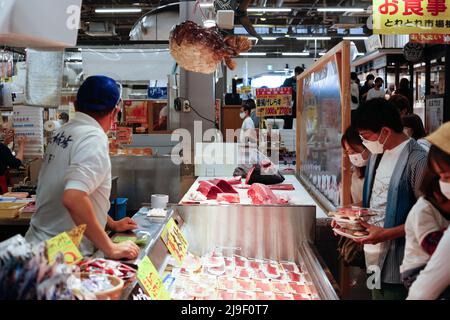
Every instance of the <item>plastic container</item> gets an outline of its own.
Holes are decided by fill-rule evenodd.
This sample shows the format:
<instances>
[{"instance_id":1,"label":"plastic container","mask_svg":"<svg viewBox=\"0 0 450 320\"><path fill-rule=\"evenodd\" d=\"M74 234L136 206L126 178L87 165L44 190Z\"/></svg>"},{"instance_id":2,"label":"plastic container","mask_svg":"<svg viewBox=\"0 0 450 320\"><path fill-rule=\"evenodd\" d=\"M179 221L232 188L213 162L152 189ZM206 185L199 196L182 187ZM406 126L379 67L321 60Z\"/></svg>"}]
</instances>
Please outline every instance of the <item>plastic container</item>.
<instances>
[{"instance_id":1,"label":"plastic container","mask_svg":"<svg viewBox=\"0 0 450 320\"><path fill-rule=\"evenodd\" d=\"M122 219L126 217L127 209L127 204L128 198L116 198L115 200L111 201L111 207L108 213L114 220L118 220Z\"/></svg>"},{"instance_id":2,"label":"plastic container","mask_svg":"<svg viewBox=\"0 0 450 320\"><path fill-rule=\"evenodd\" d=\"M19 216L21 211L26 205L26 203L3 202L2 202L0 204L0 218L9 219L15 218Z\"/></svg>"}]
</instances>

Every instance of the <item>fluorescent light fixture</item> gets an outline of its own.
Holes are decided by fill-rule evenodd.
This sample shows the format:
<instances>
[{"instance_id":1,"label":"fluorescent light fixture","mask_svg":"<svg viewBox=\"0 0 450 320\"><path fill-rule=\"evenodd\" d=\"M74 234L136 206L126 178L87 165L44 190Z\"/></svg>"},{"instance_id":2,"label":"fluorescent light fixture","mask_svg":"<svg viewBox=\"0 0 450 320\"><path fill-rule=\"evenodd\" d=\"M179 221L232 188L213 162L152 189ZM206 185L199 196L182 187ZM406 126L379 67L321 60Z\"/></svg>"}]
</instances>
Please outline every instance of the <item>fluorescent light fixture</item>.
<instances>
[{"instance_id":1,"label":"fluorescent light fixture","mask_svg":"<svg viewBox=\"0 0 450 320\"><path fill-rule=\"evenodd\" d=\"M215 5L212 3L200 3L199 7L200 6L202 8L211 8Z\"/></svg>"},{"instance_id":2,"label":"fluorescent light fixture","mask_svg":"<svg viewBox=\"0 0 450 320\"><path fill-rule=\"evenodd\" d=\"M308 52L284 52L283 51L282 56L308 56L311 54Z\"/></svg>"},{"instance_id":3,"label":"fluorescent light fixture","mask_svg":"<svg viewBox=\"0 0 450 320\"><path fill-rule=\"evenodd\" d=\"M95 13L101 13L105 14L114 13L138 13L142 12L142 9L140 8L103 8L99 9L95 9Z\"/></svg>"},{"instance_id":4,"label":"fluorescent light fixture","mask_svg":"<svg viewBox=\"0 0 450 320\"><path fill-rule=\"evenodd\" d=\"M324 8L317 8L317 11L320 12L363 12L366 10L363 8L352 8L334 7L326 7Z\"/></svg>"},{"instance_id":5,"label":"fluorescent light fixture","mask_svg":"<svg viewBox=\"0 0 450 320\"><path fill-rule=\"evenodd\" d=\"M325 52L321 52L317 54L320 56L323 56L327 53Z\"/></svg>"},{"instance_id":6,"label":"fluorescent light fixture","mask_svg":"<svg viewBox=\"0 0 450 320\"><path fill-rule=\"evenodd\" d=\"M275 40L278 38L276 37L262 37L262 40ZM259 40L255 37L248 37L249 40L256 40L254 41Z\"/></svg>"},{"instance_id":7,"label":"fluorescent light fixture","mask_svg":"<svg viewBox=\"0 0 450 320\"><path fill-rule=\"evenodd\" d=\"M260 52L246 52L244 53L240 53L240 56L266 56L266 53Z\"/></svg>"},{"instance_id":8,"label":"fluorescent light fixture","mask_svg":"<svg viewBox=\"0 0 450 320\"><path fill-rule=\"evenodd\" d=\"M362 53L358 53L355 55L360 56L364 56L366 54Z\"/></svg>"},{"instance_id":9,"label":"fluorescent light fixture","mask_svg":"<svg viewBox=\"0 0 450 320\"><path fill-rule=\"evenodd\" d=\"M266 21L266 18L262 17L259 19L262 21Z\"/></svg>"},{"instance_id":10,"label":"fluorescent light fixture","mask_svg":"<svg viewBox=\"0 0 450 320\"><path fill-rule=\"evenodd\" d=\"M293 10L289 8L249 8L248 7L247 12L290 12Z\"/></svg>"},{"instance_id":11,"label":"fluorescent light fixture","mask_svg":"<svg viewBox=\"0 0 450 320\"><path fill-rule=\"evenodd\" d=\"M290 36L291 35L287 34L283 37L289 38Z\"/></svg>"},{"instance_id":12,"label":"fluorescent light fixture","mask_svg":"<svg viewBox=\"0 0 450 320\"><path fill-rule=\"evenodd\" d=\"M204 27L208 28L216 26L216 24L215 20L209 19L207 21L206 19L203 23Z\"/></svg>"},{"instance_id":13,"label":"fluorescent light fixture","mask_svg":"<svg viewBox=\"0 0 450 320\"><path fill-rule=\"evenodd\" d=\"M331 40L331 37L296 37L297 40Z\"/></svg>"},{"instance_id":14,"label":"fluorescent light fixture","mask_svg":"<svg viewBox=\"0 0 450 320\"><path fill-rule=\"evenodd\" d=\"M365 40L369 38L366 36L355 36L353 37L343 37L343 40Z\"/></svg>"}]
</instances>

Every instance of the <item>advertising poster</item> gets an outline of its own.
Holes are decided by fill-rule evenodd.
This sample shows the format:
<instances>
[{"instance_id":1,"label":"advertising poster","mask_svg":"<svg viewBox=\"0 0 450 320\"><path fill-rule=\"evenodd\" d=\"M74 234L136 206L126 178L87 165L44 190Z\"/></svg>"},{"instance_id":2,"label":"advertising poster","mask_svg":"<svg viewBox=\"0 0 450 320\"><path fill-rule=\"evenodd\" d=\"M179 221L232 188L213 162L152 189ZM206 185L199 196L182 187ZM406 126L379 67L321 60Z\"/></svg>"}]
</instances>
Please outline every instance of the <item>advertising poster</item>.
<instances>
[{"instance_id":1,"label":"advertising poster","mask_svg":"<svg viewBox=\"0 0 450 320\"><path fill-rule=\"evenodd\" d=\"M277 116L292 115L292 88L268 88L264 89L256 89L256 97L257 115L258 117Z\"/></svg>"},{"instance_id":2,"label":"advertising poster","mask_svg":"<svg viewBox=\"0 0 450 320\"><path fill-rule=\"evenodd\" d=\"M147 124L148 122L148 101L146 100L125 100L124 102L125 114L125 121L130 124L136 123L139 124Z\"/></svg>"}]
</instances>

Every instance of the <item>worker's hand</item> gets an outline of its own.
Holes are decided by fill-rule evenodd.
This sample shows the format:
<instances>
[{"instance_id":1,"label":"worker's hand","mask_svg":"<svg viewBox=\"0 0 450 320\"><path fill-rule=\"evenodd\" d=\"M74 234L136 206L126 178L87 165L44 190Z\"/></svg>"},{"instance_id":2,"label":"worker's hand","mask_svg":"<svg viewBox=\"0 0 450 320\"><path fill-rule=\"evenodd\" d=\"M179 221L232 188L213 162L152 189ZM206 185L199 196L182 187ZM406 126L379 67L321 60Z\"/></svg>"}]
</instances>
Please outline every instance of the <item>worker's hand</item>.
<instances>
[{"instance_id":1,"label":"worker's hand","mask_svg":"<svg viewBox=\"0 0 450 320\"><path fill-rule=\"evenodd\" d=\"M370 234L366 237L362 239L357 240L355 241L361 244L376 244L384 242L388 240L387 231L385 228L379 227L372 225L371 225L364 221L361 221L360 224L364 227L366 228L369 233Z\"/></svg>"},{"instance_id":2,"label":"worker's hand","mask_svg":"<svg viewBox=\"0 0 450 320\"><path fill-rule=\"evenodd\" d=\"M139 248L136 244L131 241L127 241L117 244L113 244L110 250L107 250L110 252L105 252L106 257L115 260L125 259L128 260L133 260L137 258L139 254L140 249Z\"/></svg>"},{"instance_id":3,"label":"worker's hand","mask_svg":"<svg viewBox=\"0 0 450 320\"><path fill-rule=\"evenodd\" d=\"M112 230L116 232L122 232L134 230L138 227L135 221L128 217L125 218L118 221L115 221L111 227Z\"/></svg>"}]
</instances>

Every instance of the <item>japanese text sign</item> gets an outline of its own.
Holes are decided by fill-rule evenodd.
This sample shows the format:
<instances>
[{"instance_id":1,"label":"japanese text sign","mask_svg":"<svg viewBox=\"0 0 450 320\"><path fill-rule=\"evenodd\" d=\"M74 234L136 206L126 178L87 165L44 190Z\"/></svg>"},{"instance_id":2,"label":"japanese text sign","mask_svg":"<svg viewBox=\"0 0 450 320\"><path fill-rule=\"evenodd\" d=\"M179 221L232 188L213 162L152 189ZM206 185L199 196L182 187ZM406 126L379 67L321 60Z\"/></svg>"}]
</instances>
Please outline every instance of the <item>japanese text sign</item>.
<instances>
[{"instance_id":1,"label":"japanese text sign","mask_svg":"<svg viewBox=\"0 0 450 320\"><path fill-rule=\"evenodd\" d=\"M165 227L161 235L163 241L166 245L169 251L180 264L184 259L187 253L188 243L181 231L178 227L172 217Z\"/></svg>"},{"instance_id":2,"label":"japanese text sign","mask_svg":"<svg viewBox=\"0 0 450 320\"><path fill-rule=\"evenodd\" d=\"M158 272L149 258L146 255L139 264L137 274L137 278L140 284L144 289L149 296L154 300L169 300L170 297L163 284L163 282Z\"/></svg>"},{"instance_id":3,"label":"japanese text sign","mask_svg":"<svg viewBox=\"0 0 450 320\"><path fill-rule=\"evenodd\" d=\"M410 37L410 41L414 43L431 44L450 44L450 34L411 34Z\"/></svg>"},{"instance_id":4,"label":"japanese text sign","mask_svg":"<svg viewBox=\"0 0 450 320\"><path fill-rule=\"evenodd\" d=\"M76 263L82 260L82 256L80 252L74 243L70 238L66 232L64 232L48 240L47 241L47 252L49 264L54 264L57 255L61 252L64 254L64 259L67 264L71 264Z\"/></svg>"},{"instance_id":5,"label":"japanese text sign","mask_svg":"<svg viewBox=\"0 0 450 320\"><path fill-rule=\"evenodd\" d=\"M422 33L447 34L450 27L450 6L447 0L373 0L373 25L375 34L401 34Z\"/></svg>"},{"instance_id":6,"label":"japanese text sign","mask_svg":"<svg viewBox=\"0 0 450 320\"><path fill-rule=\"evenodd\" d=\"M261 117L268 116L275 116L292 115L292 88L280 88L260 89L256 89L256 96L257 116Z\"/></svg>"}]
</instances>

